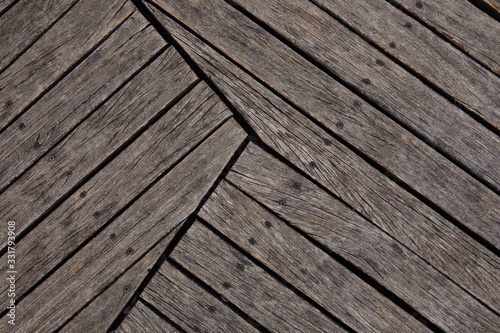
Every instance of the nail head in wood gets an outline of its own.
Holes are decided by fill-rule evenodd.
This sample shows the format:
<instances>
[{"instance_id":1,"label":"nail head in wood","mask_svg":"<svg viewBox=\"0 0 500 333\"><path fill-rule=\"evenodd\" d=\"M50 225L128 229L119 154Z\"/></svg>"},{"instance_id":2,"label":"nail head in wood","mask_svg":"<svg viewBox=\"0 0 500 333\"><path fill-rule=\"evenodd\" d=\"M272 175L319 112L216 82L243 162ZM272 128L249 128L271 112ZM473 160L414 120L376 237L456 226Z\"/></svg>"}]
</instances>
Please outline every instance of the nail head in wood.
<instances>
[{"instance_id":1,"label":"nail head in wood","mask_svg":"<svg viewBox=\"0 0 500 333\"><path fill-rule=\"evenodd\" d=\"M345 126L344 125L342 122L338 122L337 125L338 128L341 129Z\"/></svg>"},{"instance_id":2,"label":"nail head in wood","mask_svg":"<svg viewBox=\"0 0 500 333\"><path fill-rule=\"evenodd\" d=\"M25 128L25 124L24 123L20 123L18 127L20 129L18 130L23 130Z\"/></svg>"},{"instance_id":3,"label":"nail head in wood","mask_svg":"<svg viewBox=\"0 0 500 333\"><path fill-rule=\"evenodd\" d=\"M404 25L404 26L409 29L413 28L412 27L412 23L408 22Z\"/></svg>"},{"instance_id":4,"label":"nail head in wood","mask_svg":"<svg viewBox=\"0 0 500 333\"><path fill-rule=\"evenodd\" d=\"M36 150L40 148L40 144L37 142L35 142L33 146L34 149Z\"/></svg>"},{"instance_id":5,"label":"nail head in wood","mask_svg":"<svg viewBox=\"0 0 500 333\"><path fill-rule=\"evenodd\" d=\"M215 313L216 312L216 308L214 306L210 306L209 305L208 310L210 313Z\"/></svg>"},{"instance_id":6,"label":"nail head in wood","mask_svg":"<svg viewBox=\"0 0 500 333\"><path fill-rule=\"evenodd\" d=\"M66 173L67 177L71 177L72 175L72 171L69 171Z\"/></svg>"},{"instance_id":7,"label":"nail head in wood","mask_svg":"<svg viewBox=\"0 0 500 333\"><path fill-rule=\"evenodd\" d=\"M358 100L357 99L354 103L354 105L358 107L361 106L361 102Z\"/></svg>"},{"instance_id":8,"label":"nail head in wood","mask_svg":"<svg viewBox=\"0 0 500 333\"><path fill-rule=\"evenodd\" d=\"M126 293L130 291L130 287L128 286L124 286L123 290L125 291L123 292L127 292Z\"/></svg>"},{"instance_id":9,"label":"nail head in wood","mask_svg":"<svg viewBox=\"0 0 500 333\"><path fill-rule=\"evenodd\" d=\"M256 240L254 238L250 238L249 241L249 242L251 245L255 245L256 244Z\"/></svg>"},{"instance_id":10,"label":"nail head in wood","mask_svg":"<svg viewBox=\"0 0 500 333\"><path fill-rule=\"evenodd\" d=\"M311 168L315 168L316 167L316 163L314 162L310 162L309 165Z\"/></svg>"},{"instance_id":11,"label":"nail head in wood","mask_svg":"<svg viewBox=\"0 0 500 333\"><path fill-rule=\"evenodd\" d=\"M376 64L380 66L383 66L384 64L384 62L382 60L378 59L377 61L376 59Z\"/></svg>"},{"instance_id":12,"label":"nail head in wood","mask_svg":"<svg viewBox=\"0 0 500 333\"><path fill-rule=\"evenodd\" d=\"M279 203L280 206L285 206L286 205L286 201L285 200L281 200Z\"/></svg>"},{"instance_id":13,"label":"nail head in wood","mask_svg":"<svg viewBox=\"0 0 500 333\"><path fill-rule=\"evenodd\" d=\"M224 282L223 284L223 288L227 289L231 288L231 284L228 282Z\"/></svg>"},{"instance_id":14,"label":"nail head in wood","mask_svg":"<svg viewBox=\"0 0 500 333\"><path fill-rule=\"evenodd\" d=\"M55 160L55 156L51 155L50 157L49 155L49 161L54 161Z\"/></svg>"},{"instance_id":15,"label":"nail head in wood","mask_svg":"<svg viewBox=\"0 0 500 333\"><path fill-rule=\"evenodd\" d=\"M301 188L301 184L297 182L298 183L294 183L294 188L298 190L302 189Z\"/></svg>"},{"instance_id":16,"label":"nail head in wood","mask_svg":"<svg viewBox=\"0 0 500 333\"><path fill-rule=\"evenodd\" d=\"M98 211L97 211L93 213L93 217L96 218L98 218L100 216L100 212Z\"/></svg>"},{"instance_id":17,"label":"nail head in wood","mask_svg":"<svg viewBox=\"0 0 500 333\"><path fill-rule=\"evenodd\" d=\"M197 326L193 326L193 331L196 332L200 332L200 328Z\"/></svg>"},{"instance_id":18,"label":"nail head in wood","mask_svg":"<svg viewBox=\"0 0 500 333\"><path fill-rule=\"evenodd\" d=\"M82 191L80 194L81 199L82 198L85 198L87 194L87 192L86 191Z\"/></svg>"},{"instance_id":19,"label":"nail head in wood","mask_svg":"<svg viewBox=\"0 0 500 333\"><path fill-rule=\"evenodd\" d=\"M117 234L113 233L110 235L110 239L113 240L115 240L117 236L115 235Z\"/></svg>"},{"instance_id":20,"label":"nail head in wood","mask_svg":"<svg viewBox=\"0 0 500 333\"><path fill-rule=\"evenodd\" d=\"M332 141L328 139L325 139L324 142L325 145L330 146L332 143Z\"/></svg>"},{"instance_id":21,"label":"nail head in wood","mask_svg":"<svg viewBox=\"0 0 500 333\"><path fill-rule=\"evenodd\" d=\"M134 253L134 250L130 247L129 247L126 252L129 256L130 255Z\"/></svg>"},{"instance_id":22,"label":"nail head in wood","mask_svg":"<svg viewBox=\"0 0 500 333\"><path fill-rule=\"evenodd\" d=\"M423 7L423 3L420 1L419 0L416 4L416 6L417 8L422 9Z\"/></svg>"},{"instance_id":23,"label":"nail head in wood","mask_svg":"<svg viewBox=\"0 0 500 333\"><path fill-rule=\"evenodd\" d=\"M366 78L366 79L363 80L363 83L366 85L370 85L371 83L371 81L370 80Z\"/></svg>"},{"instance_id":24,"label":"nail head in wood","mask_svg":"<svg viewBox=\"0 0 500 333\"><path fill-rule=\"evenodd\" d=\"M265 221L264 225L265 225L266 228L271 228L272 225L270 221Z\"/></svg>"},{"instance_id":25,"label":"nail head in wood","mask_svg":"<svg viewBox=\"0 0 500 333\"><path fill-rule=\"evenodd\" d=\"M238 263L237 268L239 271L244 271L245 269L244 265L243 264L239 264Z\"/></svg>"},{"instance_id":26,"label":"nail head in wood","mask_svg":"<svg viewBox=\"0 0 500 333\"><path fill-rule=\"evenodd\" d=\"M389 45L391 48L396 48L396 43L394 42L390 42Z\"/></svg>"}]
</instances>

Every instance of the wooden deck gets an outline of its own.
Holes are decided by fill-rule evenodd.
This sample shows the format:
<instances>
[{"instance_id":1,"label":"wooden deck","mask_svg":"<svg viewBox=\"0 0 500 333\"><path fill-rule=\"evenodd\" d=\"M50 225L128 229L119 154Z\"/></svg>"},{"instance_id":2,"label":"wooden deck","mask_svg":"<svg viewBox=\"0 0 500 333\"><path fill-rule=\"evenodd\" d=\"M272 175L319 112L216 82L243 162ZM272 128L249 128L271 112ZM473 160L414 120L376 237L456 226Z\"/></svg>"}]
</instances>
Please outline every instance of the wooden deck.
<instances>
[{"instance_id":1,"label":"wooden deck","mask_svg":"<svg viewBox=\"0 0 500 333\"><path fill-rule=\"evenodd\" d=\"M2 283L0 333L77 332L137 333L142 332L410 332L500 333L500 2L496 0L54 0L1 0L0 5L0 198Z\"/></svg>"}]
</instances>

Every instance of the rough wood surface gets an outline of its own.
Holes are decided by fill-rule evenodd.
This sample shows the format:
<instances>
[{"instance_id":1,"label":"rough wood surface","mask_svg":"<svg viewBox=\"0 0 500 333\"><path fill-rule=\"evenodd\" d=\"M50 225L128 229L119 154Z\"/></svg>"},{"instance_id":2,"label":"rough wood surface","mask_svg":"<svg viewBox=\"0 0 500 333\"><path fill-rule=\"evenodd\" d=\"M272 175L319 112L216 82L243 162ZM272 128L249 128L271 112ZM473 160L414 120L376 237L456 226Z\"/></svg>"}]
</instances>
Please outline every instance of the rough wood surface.
<instances>
[{"instance_id":1,"label":"rough wood surface","mask_svg":"<svg viewBox=\"0 0 500 333\"><path fill-rule=\"evenodd\" d=\"M187 332L226 332L230 333L243 332L259 332L256 329L229 308L220 300L210 294L183 274L170 263L164 262L159 271L144 290L141 297L160 311L171 320Z\"/></svg>"},{"instance_id":2,"label":"rough wood surface","mask_svg":"<svg viewBox=\"0 0 500 333\"><path fill-rule=\"evenodd\" d=\"M131 16L117 31L66 77L0 135L0 190L9 185L15 177L20 175L24 171L46 152L84 118L94 111L96 107L158 51L166 44L156 30L138 13ZM121 61L115 61L118 56Z\"/></svg>"},{"instance_id":3,"label":"rough wood surface","mask_svg":"<svg viewBox=\"0 0 500 333\"><path fill-rule=\"evenodd\" d=\"M310 0L331 13L359 34L376 44L384 50L440 88L462 105L498 129L500 129L500 78L478 64L472 59L432 32L417 21L405 14L385 0L355 0L347 2L342 0ZM408 23L412 25L411 30L404 26Z\"/></svg>"},{"instance_id":4,"label":"rough wood surface","mask_svg":"<svg viewBox=\"0 0 500 333\"><path fill-rule=\"evenodd\" d=\"M274 332L345 332L342 328L263 270L250 259L224 242L208 229L200 223L195 222L174 249L170 256L172 258L223 296L267 329ZM229 288L224 288L224 283L229 283ZM243 264L243 272L238 268Z\"/></svg>"},{"instance_id":5,"label":"rough wood surface","mask_svg":"<svg viewBox=\"0 0 500 333\"><path fill-rule=\"evenodd\" d=\"M8 6L17 1L18 0L4 0L0 1L0 12L1 12L8 7Z\"/></svg>"},{"instance_id":6,"label":"rough wood surface","mask_svg":"<svg viewBox=\"0 0 500 333\"><path fill-rule=\"evenodd\" d=\"M115 0L103 2L99 0L83 0L78 3L58 22L50 29L11 66L0 75L0 130L4 129L7 124L15 117L20 114L23 110L87 52L100 42L125 20L134 10L134 6L130 1L122 0Z\"/></svg>"},{"instance_id":7,"label":"rough wood surface","mask_svg":"<svg viewBox=\"0 0 500 333\"><path fill-rule=\"evenodd\" d=\"M496 12L500 14L500 1L498 0L480 0L478 1L483 2L487 4L496 11Z\"/></svg>"},{"instance_id":8,"label":"rough wood surface","mask_svg":"<svg viewBox=\"0 0 500 333\"><path fill-rule=\"evenodd\" d=\"M308 0L283 1L279 0L231 0L236 4L253 14L343 80L360 90L363 95L376 103L411 129L424 137L426 141L448 154L464 165L476 175L500 191L500 164L497 159L500 154L500 138L419 80L414 76L313 4ZM486 47L500 58L500 23L495 25L499 30L498 36L492 37ZM451 13L453 6L447 3L449 11L440 10L435 12L439 15ZM488 34L480 33L481 39L487 38ZM365 84L364 79L370 79L370 84ZM383 61L384 65L378 65L376 61ZM441 7L442 2L434 2Z\"/></svg>"},{"instance_id":9,"label":"rough wood surface","mask_svg":"<svg viewBox=\"0 0 500 333\"><path fill-rule=\"evenodd\" d=\"M0 16L0 46L0 72L13 60L36 40L62 15L78 0L33 1L31 0L21 0L15 5L4 15ZM7 1L1 1L0 10L2 10L2 5Z\"/></svg>"},{"instance_id":10,"label":"rough wood surface","mask_svg":"<svg viewBox=\"0 0 500 333\"><path fill-rule=\"evenodd\" d=\"M182 225L182 223L174 229L162 240L142 258L128 270L115 282L84 309L74 318L69 323L64 326L60 332L65 333L87 332L100 333L106 333L113 322L122 311L135 293L137 289L149 273ZM143 325L150 325L152 329L155 322L143 322ZM142 330L133 332L151 332L148 330ZM135 308L142 306L138 303ZM143 315L143 311L139 310ZM128 322L135 322L133 320Z\"/></svg>"},{"instance_id":11,"label":"rough wood surface","mask_svg":"<svg viewBox=\"0 0 500 333\"><path fill-rule=\"evenodd\" d=\"M180 158L204 139L212 131L229 117L230 113L206 85L200 84L171 109L156 123L85 184L15 245L18 252L31 254L18 262L18 274L16 284L17 292L20 296L25 292L87 239L145 189ZM38 187L33 195L40 197L45 189ZM7 301L7 294L0 296L1 304ZM151 105L159 110L161 106L152 101ZM24 220L16 219L20 229ZM153 89L142 83L139 79L140 85L147 89ZM30 210L29 206L22 205L24 210ZM158 88L165 89L163 84L158 84ZM55 249L53 244L61 244ZM3 261L2 266L7 265L7 261ZM83 198L82 193L87 194ZM21 214L23 210L17 210Z\"/></svg>"},{"instance_id":12,"label":"rough wood surface","mask_svg":"<svg viewBox=\"0 0 500 333\"><path fill-rule=\"evenodd\" d=\"M228 176L228 180L234 180L243 191L331 250L358 267L411 306L429 320L447 332L492 332L500 329L500 318L469 294L412 252L371 223L297 173L252 144L242 154ZM200 211L202 217L258 259L269 264L273 270L321 304L332 302L336 295L320 290L332 290L331 274L324 271L324 265L318 268L317 264L326 262L328 257L266 210L231 186L223 182ZM262 221L271 221L273 227L271 233L262 227ZM257 241L256 246L251 246L247 240L252 237ZM496 279L494 287L500 290L500 278ZM500 276L500 268L490 274ZM285 207L278 204L279 200L285 200ZM290 253L295 253L290 257L286 256Z\"/></svg>"},{"instance_id":13,"label":"rough wood surface","mask_svg":"<svg viewBox=\"0 0 500 333\"><path fill-rule=\"evenodd\" d=\"M78 312L91 300L97 296L147 252L161 239L193 212L219 175L245 137L245 133L234 120L230 119L167 174L156 183L124 212L18 304L23 307L23 315L18 317L13 332L52 332ZM6 331L7 321L0 321L0 331ZM93 197L95 189L89 187L87 197ZM71 238L66 238L66 242L71 242Z\"/></svg>"},{"instance_id":14,"label":"rough wood surface","mask_svg":"<svg viewBox=\"0 0 500 333\"><path fill-rule=\"evenodd\" d=\"M139 300L130 313L124 320L116 331L116 333L181 333L179 331L166 321L161 318L140 301Z\"/></svg>"},{"instance_id":15,"label":"rough wood surface","mask_svg":"<svg viewBox=\"0 0 500 333\"><path fill-rule=\"evenodd\" d=\"M409 329L400 323L415 321L388 299L317 247L261 207L229 184L222 182L204 205L199 215L272 270L289 283L300 290L331 313L356 331L396 331ZM359 239L363 239L365 244L371 240L363 238L363 233L358 233ZM310 205L324 204L311 199ZM265 221L272 223L270 228L265 227ZM255 168L262 169L262 165L256 163ZM325 229L330 229L332 225L326 225ZM348 243L348 235L343 235ZM277 197L272 198L275 205ZM349 208L342 208L352 213ZM276 162L270 159L269 163ZM275 172L269 175L276 176ZM268 181L267 177L262 181Z\"/></svg>"},{"instance_id":16,"label":"rough wood surface","mask_svg":"<svg viewBox=\"0 0 500 333\"><path fill-rule=\"evenodd\" d=\"M178 41L251 126L262 141L304 172L323 185L355 209L454 281L500 313L500 302L497 294L498 286L498 278L496 274L500 268L500 261L497 256L478 244L455 226L365 162L358 156L343 146L334 138L293 109L286 103L211 49L190 35L184 34L173 25L167 25ZM310 162L316 162L321 168L311 168ZM164 25L171 22L162 17ZM459 257L459 264L451 264L456 262Z\"/></svg>"},{"instance_id":17,"label":"rough wood surface","mask_svg":"<svg viewBox=\"0 0 500 333\"><path fill-rule=\"evenodd\" d=\"M488 15L466 0L422 1L422 8L417 7L415 0L394 0L396 4L405 9L417 17L444 36L453 43L496 73L500 75L500 23Z\"/></svg>"},{"instance_id":18,"label":"rough wood surface","mask_svg":"<svg viewBox=\"0 0 500 333\"><path fill-rule=\"evenodd\" d=\"M308 62L226 3L221 0L213 0L209 2L199 2L195 0L183 0L167 2L163 0L157 0L163 8L182 21L241 65L282 94L305 112L393 174L469 228L500 249L500 197L431 148L367 103L363 103L359 106L352 105L358 97L319 69ZM340 121L343 125L337 126Z\"/></svg>"}]
</instances>

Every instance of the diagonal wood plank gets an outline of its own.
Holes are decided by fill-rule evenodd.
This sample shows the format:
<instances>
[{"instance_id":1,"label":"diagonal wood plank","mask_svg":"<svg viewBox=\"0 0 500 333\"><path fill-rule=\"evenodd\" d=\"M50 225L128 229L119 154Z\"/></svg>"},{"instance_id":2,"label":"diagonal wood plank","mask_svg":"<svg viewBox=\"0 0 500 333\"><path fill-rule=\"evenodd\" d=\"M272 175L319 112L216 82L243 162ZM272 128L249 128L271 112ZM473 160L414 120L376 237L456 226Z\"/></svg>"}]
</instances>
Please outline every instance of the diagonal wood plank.
<instances>
[{"instance_id":1,"label":"diagonal wood plank","mask_svg":"<svg viewBox=\"0 0 500 333\"><path fill-rule=\"evenodd\" d=\"M199 286L171 264L165 261L159 271L145 289L141 296L145 300L156 308L187 332L226 332L230 333L243 332L259 332L253 327L220 301Z\"/></svg>"},{"instance_id":2,"label":"diagonal wood plank","mask_svg":"<svg viewBox=\"0 0 500 333\"><path fill-rule=\"evenodd\" d=\"M0 16L0 31L3 31L0 35L0 72L31 44L35 41L56 21L73 5L79 0L67 0L45 1L44 2L27 0L21 0L15 5L4 15ZM7 1L3 1L0 7L1 12L2 6Z\"/></svg>"},{"instance_id":3,"label":"diagonal wood plank","mask_svg":"<svg viewBox=\"0 0 500 333\"><path fill-rule=\"evenodd\" d=\"M191 214L213 184L245 137L245 133L234 120L230 119L136 201L121 215L109 225L32 292L20 303L23 308L23 315L17 319L13 332L52 332L57 329L98 295L146 253L151 247ZM0 331L6 330L7 322L3 320L0 324Z\"/></svg>"},{"instance_id":4,"label":"diagonal wood plank","mask_svg":"<svg viewBox=\"0 0 500 333\"><path fill-rule=\"evenodd\" d=\"M362 94L379 105L409 128L423 137L426 141L448 154L481 178L500 191L500 164L497 159L500 154L500 138L427 86L414 76L313 4L308 0L283 1L279 0L232 0L232 2L254 15L344 81L358 89ZM500 58L500 42L496 46ZM371 81L367 85L365 79Z\"/></svg>"},{"instance_id":5,"label":"diagonal wood plank","mask_svg":"<svg viewBox=\"0 0 500 333\"><path fill-rule=\"evenodd\" d=\"M239 188L317 241L355 265L427 318L447 332L468 331L488 332L500 329L499 317L438 271L391 237L313 184L254 145L249 145L245 150L226 178L234 182ZM198 214L251 254L326 308L336 309L333 275L325 270L325 262L334 261L277 218L233 187L224 182L220 184ZM270 221L273 226L272 231L262 228L263 221ZM252 237L258 243L254 246L247 241ZM278 205L281 200L285 202L284 206ZM459 265L459 258L453 264ZM500 279L496 285L500 287Z\"/></svg>"},{"instance_id":6,"label":"diagonal wood plank","mask_svg":"<svg viewBox=\"0 0 500 333\"><path fill-rule=\"evenodd\" d=\"M180 331L175 328L166 321L161 318L140 301L139 300L128 316L124 320L120 326L116 331L116 333L180 333Z\"/></svg>"},{"instance_id":7,"label":"diagonal wood plank","mask_svg":"<svg viewBox=\"0 0 500 333\"><path fill-rule=\"evenodd\" d=\"M18 0L4 0L0 2L0 12L4 10L13 3L17 1Z\"/></svg>"},{"instance_id":8,"label":"diagonal wood plank","mask_svg":"<svg viewBox=\"0 0 500 333\"><path fill-rule=\"evenodd\" d=\"M487 4L493 9L498 13L496 14L500 14L500 0L480 0L478 1L483 2Z\"/></svg>"},{"instance_id":9,"label":"diagonal wood plank","mask_svg":"<svg viewBox=\"0 0 500 333\"><path fill-rule=\"evenodd\" d=\"M16 284L17 294L22 295L46 274L103 226L132 200L171 167L184 155L194 148L214 130L230 117L230 112L205 84L200 84L187 95L150 128L86 183L22 239L16 245L16 251L30 254L17 263L18 274ZM143 91L133 90L148 97L147 91L154 88L145 84L139 76L136 82ZM172 84L167 82L159 83L152 79L154 74L145 71L146 77L150 78L152 84L163 90L163 84ZM163 105L151 100L151 108L159 110ZM3 305L8 300L5 292L0 297ZM53 244L59 244L56 252ZM36 197L42 189L37 188ZM117 114L121 114L124 110L118 110ZM25 211L30 207L22 206ZM158 102L167 102L160 98ZM121 122L119 117L115 122ZM145 102L138 98L140 103ZM152 69L158 69L155 65Z\"/></svg>"},{"instance_id":10,"label":"diagonal wood plank","mask_svg":"<svg viewBox=\"0 0 500 333\"><path fill-rule=\"evenodd\" d=\"M4 129L7 124L18 115L45 90L68 70L84 55L103 40L132 14L135 9L131 2L127 0L115 0L103 2L96 0L82 0L76 5L56 24L48 31L10 67L0 75L0 130Z\"/></svg>"},{"instance_id":11,"label":"diagonal wood plank","mask_svg":"<svg viewBox=\"0 0 500 333\"><path fill-rule=\"evenodd\" d=\"M226 3L221 0L215 0L208 2L198 2L194 0L181 0L173 2L157 1L163 8L182 21L237 62L283 95L301 109L337 135L384 168L473 231L500 249L500 197L495 193L466 173L434 150L368 104L353 105L357 97L322 71L308 62ZM168 18L157 11L156 15L168 23ZM317 167L320 171L324 167L318 163Z\"/></svg>"},{"instance_id":12,"label":"diagonal wood plank","mask_svg":"<svg viewBox=\"0 0 500 333\"><path fill-rule=\"evenodd\" d=\"M340 198L389 234L481 300L500 313L500 304L497 296L498 284L497 272L500 268L500 262L497 256L478 244L463 232L427 206L376 170L321 129L220 55L191 35L186 33L166 17L161 17L163 22L182 46L231 102L253 129L262 141ZM310 166L310 161L322 161L321 171ZM460 265L454 265L455 258L460 258Z\"/></svg>"},{"instance_id":13,"label":"diagonal wood plank","mask_svg":"<svg viewBox=\"0 0 500 333\"><path fill-rule=\"evenodd\" d=\"M347 2L339 0L310 0L326 10L365 38L374 43L441 89L449 95L457 102L498 129L500 128L500 89L499 78L478 64L425 27L384 0L368 0ZM411 30L404 26L408 23L412 24Z\"/></svg>"},{"instance_id":14,"label":"diagonal wood plank","mask_svg":"<svg viewBox=\"0 0 500 333\"><path fill-rule=\"evenodd\" d=\"M129 269L115 282L106 290L94 300L74 318L62 328L61 332L73 333L78 332L91 332L95 333L102 332L107 332L109 328L115 319L121 312L137 289L149 273L182 225L182 223L176 227L162 240L142 258ZM149 332L144 330L141 332Z\"/></svg>"},{"instance_id":15,"label":"diagonal wood plank","mask_svg":"<svg viewBox=\"0 0 500 333\"><path fill-rule=\"evenodd\" d=\"M83 62L8 128L0 136L0 149L2 158L0 160L0 189L3 189L46 152L84 118L93 112L96 107L135 72L139 70L165 43L155 30L138 12L132 16ZM118 56L121 61L115 61Z\"/></svg>"}]
</instances>

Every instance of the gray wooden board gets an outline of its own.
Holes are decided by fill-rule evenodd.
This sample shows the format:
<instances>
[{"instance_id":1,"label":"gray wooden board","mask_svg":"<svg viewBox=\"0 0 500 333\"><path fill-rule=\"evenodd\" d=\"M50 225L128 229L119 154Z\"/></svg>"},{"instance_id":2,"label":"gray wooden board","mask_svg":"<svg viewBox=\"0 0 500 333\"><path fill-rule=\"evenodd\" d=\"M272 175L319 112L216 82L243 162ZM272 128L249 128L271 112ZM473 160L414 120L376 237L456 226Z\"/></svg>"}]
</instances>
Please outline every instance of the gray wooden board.
<instances>
[{"instance_id":1,"label":"gray wooden board","mask_svg":"<svg viewBox=\"0 0 500 333\"><path fill-rule=\"evenodd\" d=\"M230 116L230 112L206 85L200 84L187 95L156 123L85 184L16 244L16 250L24 258L17 263L18 276L16 282L17 295L21 295L31 287L94 233L136 196L168 169L180 158L204 139L213 130ZM40 197L45 189L38 187L34 195ZM7 301L7 293L0 295L1 304ZM162 107L152 100L152 106L158 109ZM15 219L20 229L22 225L22 220ZM141 83L144 89L153 89L146 84ZM7 260L1 263L6 270ZM25 210L29 210L30 206L21 206ZM152 84L158 83L150 77ZM163 84L158 84L160 88L164 88ZM82 193L87 195L82 199ZM56 248L53 244L60 244Z\"/></svg>"},{"instance_id":2,"label":"gray wooden board","mask_svg":"<svg viewBox=\"0 0 500 333\"><path fill-rule=\"evenodd\" d=\"M187 332L226 332L230 333L243 332L259 332L256 329L243 319L220 300L210 294L182 273L170 263L164 262L159 271L150 282L141 295L142 298L152 305L171 320Z\"/></svg>"},{"instance_id":3,"label":"gray wooden board","mask_svg":"<svg viewBox=\"0 0 500 333\"><path fill-rule=\"evenodd\" d=\"M60 332L75 333L81 332L106 333L113 322L122 311L155 264L166 249L169 244L182 225L182 223L174 229L162 240L142 258L129 269L115 282L86 307L74 318L70 322L64 326ZM155 322L144 322L143 325L153 325ZM144 313L142 309L138 311ZM141 332L150 332L144 330Z\"/></svg>"},{"instance_id":4,"label":"gray wooden board","mask_svg":"<svg viewBox=\"0 0 500 333\"><path fill-rule=\"evenodd\" d=\"M174 48L170 48L161 55L149 66L124 87L57 145L48 151L47 156L38 162L0 196L0 209L2 216L11 220L18 221L18 232L22 231L32 224L37 218L51 207L65 194L69 191L140 129L146 126L151 119L176 98L196 82L197 78ZM58 113L50 113L51 117L58 117Z\"/></svg>"},{"instance_id":5,"label":"gray wooden board","mask_svg":"<svg viewBox=\"0 0 500 333\"><path fill-rule=\"evenodd\" d=\"M30 48L0 75L0 131L28 105L44 91L87 52L108 35L134 12L134 5L129 0L115 0L103 2L99 0L83 0L78 3L58 22L50 29Z\"/></svg>"},{"instance_id":6,"label":"gray wooden board","mask_svg":"<svg viewBox=\"0 0 500 333\"><path fill-rule=\"evenodd\" d=\"M500 14L500 1L498 0L480 0L478 1L483 2L487 4L493 8L496 12Z\"/></svg>"},{"instance_id":7,"label":"gray wooden board","mask_svg":"<svg viewBox=\"0 0 500 333\"><path fill-rule=\"evenodd\" d=\"M327 10L363 37L376 44L388 53L421 75L427 80L443 90L457 102L498 129L500 129L500 78L486 69L469 57L418 22L402 12L385 0L355 0L347 2L343 0L310 0ZM404 26L408 23L412 25L411 30Z\"/></svg>"},{"instance_id":8,"label":"gray wooden board","mask_svg":"<svg viewBox=\"0 0 500 333\"><path fill-rule=\"evenodd\" d=\"M234 106L263 142L335 194L363 215L420 256L454 281L500 313L500 304L498 296L498 278L496 274L500 268L500 259L480 245L455 226L379 172L288 105L242 71L191 35L184 34L173 25L166 25L177 40ZM309 164L314 160L322 167L312 169ZM162 16L163 24L172 23ZM326 145L325 140L330 140L331 146ZM450 264L456 262L458 257L459 264Z\"/></svg>"},{"instance_id":9,"label":"gray wooden board","mask_svg":"<svg viewBox=\"0 0 500 333\"><path fill-rule=\"evenodd\" d=\"M497 159L500 154L500 138L419 80L414 76L313 4L308 0L283 1L279 0L232 0L267 24L306 53L345 81L354 86L366 96L432 144L448 154L464 165L476 175L500 191L500 164ZM500 41L496 45L500 58ZM370 79L370 84L365 84L364 79ZM376 63L381 60L385 64L381 66ZM447 4L451 10L453 6Z\"/></svg>"},{"instance_id":10,"label":"gray wooden board","mask_svg":"<svg viewBox=\"0 0 500 333\"><path fill-rule=\"evenodd\" d=\"M240 157L228 176L228 180L234 180L242 190L316 240L358 267L407 303L424 316L447 332L491 332L500 330L500 318L469 294L412 252L377 227L325 192L256 146L250 145ZM280 220L227 183L221 183L198 214L250 253L320 304L334 311L345 304L336 305L334 301L337 296L332 279L333 273L325 271L325 262L333 261ZM263 228L263 221L271 221L273 229ZM256 245L249 244L250 237L257 241ZM278 204L279 200L285 200L285 207ZM496 284L500 290L500 278ZM300 188L295 188L296 184L300 184Z\"/></svg>"},{"instance_id":11,"label":"gray wooden board","mask_svg":"<svg viewBox=\"0 0 500 333\"><path fill-rule=\"evenodd\" d=\"M328 318L319 311L264 271L250 259L223 241L199 222L195 222L169 256L211 287L264 327L273 332L345 332L342 328ZM230 288L223 288L224 283L229 283ZM239 270L239 265L243 265L244 271Z\"/></svg>"},{"instance_id":12,"label":"gray wooden board","mask_svg":"<svg viewBox=\"0 0 500 333\"><path fill-rule=\"evenodd\" d=\"M139 12L129 18L117 31L66 77L0 135L0 189L4 189L9 184L35 161L46 152L85 117L87 116L119 86L136 71L160 49L165 43L161 37L152 26L151 27Z\"/></svg>"},{"instance_id":13,"label":"gray wooden board","mask_svg":"<svg viewBox=\"0 0 500 333\"><path fill-rule=\"evenodd\" d=\"M403 8L414 15L444 36L453 43L496 73L500 75L500 23L482 11L466 0L421 1L422 8L417 7L415 0L395 0L395 5Z\"/></svg>"},{"instance_id":14,"label":"gray wooden board","mask_svg":"<svg viewBox=\"0 0 500 333\"><path fill-rule=\"evenodd\" d=\"M124 320L116 331L116 333L179 333L179 331L166 321L161 318L146 306L142 301L138 301L128 316Z\"/></svg>"},{"instance_id":15,"label":"gray wooden board","mask_svg":"<svg viewBox=\"0 0 500 333\"><path fill-rule=\"evenodd\" d=\"M308 62L222 0L213 0L209 2L198 2L194 0L183 0L168 2L157 0L163 7L232 58L282 94L300 108L360 151L391 172L404 182L472 230L500 249L500 196L473 178L434 150L368 104L363 102L359 107L353 105L357 97L322 71ZM337 126L338 122L344 123L341 128Z\"/></svg>"},{"instance_id":16,"label":"gray wooden board","mask_svg":"<svg viewBox=\"0 0 500 333\"><path fill-rule=\"evenodd\" d=\"M10 10L0 17L0 72L24 50L39 37L52 24L67 10L79 0L34 1L30 0L22 0L15 4Z\"/></svg>"},{"instance_id":17,"label":"gray wooden board","mask_svg":"<svg viewBox=\"0 0 500 333\"><path fill-rule=\"evenodd\" d=\"M1 0L0 3L0 12L2 11L17 0Z\"/></svg>"},{"instance_id":18,"label":"gray wooden board","mask_svg":"<svg viewBox=\"0 0 500 333\"><path fill-rule=\"evenodd\" d=\"M136 201L121 215L110 224L19 303L24 313L18 317L13 332L53 332L80 310L120 276L175 227L189 216L194 211L215 181L245 137L245 133L233 119L231 118ZM3 319L0 323L0 331L5 331L10 325ZM89 189L88 197L93 197L93 189ZM71 242L72 238L67 238L65 242Z\"/></svg>"}]
</instances>

